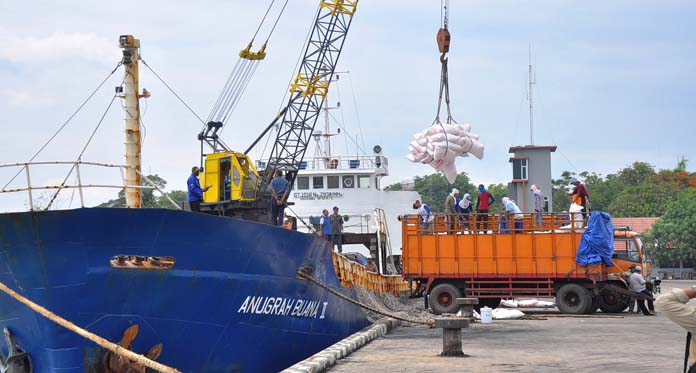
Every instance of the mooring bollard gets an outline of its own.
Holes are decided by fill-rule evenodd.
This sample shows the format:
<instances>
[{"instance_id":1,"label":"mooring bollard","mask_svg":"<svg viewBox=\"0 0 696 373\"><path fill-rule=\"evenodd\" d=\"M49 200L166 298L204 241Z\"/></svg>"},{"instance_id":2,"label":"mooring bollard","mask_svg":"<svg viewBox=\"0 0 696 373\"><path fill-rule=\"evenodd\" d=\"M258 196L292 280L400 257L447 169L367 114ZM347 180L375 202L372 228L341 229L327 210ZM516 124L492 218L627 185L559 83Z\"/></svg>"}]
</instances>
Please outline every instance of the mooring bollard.
<instances>
[{"instance_id":1,"label":"mooring bollard","mask_svg":"<svg viewBox=\"0 0 696 373\"><path fill-rule=\"evenodd\" d=\"M469 327L469 319L465 318L435 318L435 323L434 328L443 328L443 350L440 356L450 356L467 357L468 355L464 354L462 350L461 333L461 329Z\"/></svg>"},{"instance_id":2,"label":"mooring bollard","mask_svg":"<svg viewBox=\"0 0 696 373\"><path fill-rule=\"evenodd\" d=\"M478 304L478 298L456 298L456 304L460 306L460 310L462 314L462 317L469 318L473 317L473 312L474 306Z\"/></svg>"}]
</instances>

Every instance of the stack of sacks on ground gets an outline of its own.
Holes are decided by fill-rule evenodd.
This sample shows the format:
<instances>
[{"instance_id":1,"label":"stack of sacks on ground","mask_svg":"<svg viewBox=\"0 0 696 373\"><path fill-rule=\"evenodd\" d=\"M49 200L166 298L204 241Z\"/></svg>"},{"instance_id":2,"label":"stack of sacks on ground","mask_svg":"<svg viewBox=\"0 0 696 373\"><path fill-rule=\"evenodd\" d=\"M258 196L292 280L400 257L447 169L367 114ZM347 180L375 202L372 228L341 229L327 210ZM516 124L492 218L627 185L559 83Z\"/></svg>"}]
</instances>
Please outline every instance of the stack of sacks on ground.
<instances>
[{"instance_id":1,"label":"stack of sacks on ground","mask_svg":"<svg viewBox=\"0 0 696 373\"><path fill-rule=\"evenodd\" d=\"M450 183L454 182L457 175L455 160L456 156L468 156L470 153L479 159L483 159L484 147L479 141L479 136L471 133L471 124L443 124L437 123L427 129L414 135L414 139L409 146L409 154L406 156L408 160L425 164L430 164L435 170L443 172Z\"/></svg>"}]
</instances>

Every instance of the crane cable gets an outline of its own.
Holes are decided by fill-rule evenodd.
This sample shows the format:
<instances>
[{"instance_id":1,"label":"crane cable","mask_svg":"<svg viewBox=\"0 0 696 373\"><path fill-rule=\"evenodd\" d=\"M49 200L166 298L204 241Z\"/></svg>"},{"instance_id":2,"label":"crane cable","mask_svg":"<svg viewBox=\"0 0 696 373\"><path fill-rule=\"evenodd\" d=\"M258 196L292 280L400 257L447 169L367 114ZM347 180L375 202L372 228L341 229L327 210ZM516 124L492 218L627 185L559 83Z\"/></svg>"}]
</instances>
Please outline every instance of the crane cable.
<instances>
[{"instance_id":1,"label":"crane cable","mask_svg":"<svg viewBox=\"0 0 696 373\"><path fill-rule=\"evenodd\" d=\"M436 38L440 54L441 70L439 92L437 110L435 119L432 125L438 125L442 128L442 132L445 142L445 155L449 150L449 141L447 133L443 124L440 119L440 113L442 106L442 99L444 94L447 113L446 124L457 124L451 115L448 76L448 59L445 55L449 52L450 40L450 34L448 29L449 13L449 0L441 0L441 27L437 34Z\"/></svg>"},{"instance_id":2,"label":"crane cable","mask_svg":"<svg viewBox=\"0 0 696 373\"><path fill-rule=\"evenodd\" d=\"M216 101L201 131L205 131L208 122L220 122L225 123L233 112L247 88L255 73L261 60L265 59L265 48L288 4L288 0L285 1L274 22L265 40L260 49L256 52L251 52L251 48L274 4L276 0L272 0L247 47L239 53L239 58L236 63Z\"/></svg>"}]
</instances>

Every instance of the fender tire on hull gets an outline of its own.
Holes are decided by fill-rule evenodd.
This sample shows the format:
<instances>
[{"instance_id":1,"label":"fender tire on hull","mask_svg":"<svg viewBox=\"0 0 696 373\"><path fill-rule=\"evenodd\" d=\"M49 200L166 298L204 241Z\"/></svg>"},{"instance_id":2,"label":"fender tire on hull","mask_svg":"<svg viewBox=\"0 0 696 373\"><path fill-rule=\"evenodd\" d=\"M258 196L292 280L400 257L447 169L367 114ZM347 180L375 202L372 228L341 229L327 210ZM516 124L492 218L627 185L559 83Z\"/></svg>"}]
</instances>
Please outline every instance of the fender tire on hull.
<instances>
[{"instance_id":1,"label":"fender tire on hull","mask_svg":"<svg viewBox=\"0 0 696 373\"><path fill-rule=\"evenodd\" d=\"M447 283L443 283L435 286L431 291L429 295L429 305L434 314L451 313L455 313L459 310L459 306L456 303L456 298L462 297L461 291L454 285Z\"/></svg>"},{"instance_id":2,"label":"fender tire on hull","mask_svg":"<svg viewBox=\"0 0 696 373\"><path fill-rule=\"evenodd\" d=\"M593 304L592 296L588 289L578 284L573 283L563 284L556 294L556 305L561 313L574 314L584 314L589 311Z\"/></svg>"}]
</instances>

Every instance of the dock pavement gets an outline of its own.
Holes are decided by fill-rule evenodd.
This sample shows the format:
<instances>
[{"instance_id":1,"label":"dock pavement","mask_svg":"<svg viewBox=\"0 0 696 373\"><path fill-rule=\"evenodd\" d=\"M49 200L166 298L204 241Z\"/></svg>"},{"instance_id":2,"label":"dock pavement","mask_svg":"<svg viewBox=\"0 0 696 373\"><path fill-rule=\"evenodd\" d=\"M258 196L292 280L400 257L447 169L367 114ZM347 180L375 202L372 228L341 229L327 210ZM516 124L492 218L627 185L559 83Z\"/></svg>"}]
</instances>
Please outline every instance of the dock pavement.
<instances>
[{"instance_id":1,"label":"dock pavement","mask_svg":"<svg viewBox=\"0 0 696 373\"><path fill-rule=\"evenodd\" d=\"M548 317L544 320L496 320L491 324L474 323L462 332L462 350L470 357L438 357L442 349L442 330L419 326L398 327L337 362L329 371L334 372L570 372L677 372L682 370L686 332L661 315L651 317L634 314L622 313L623 318L584 318ZM674 287L688 287L696 281L671 280L662 282L662 292L670 291ZM538 316L545 313L559 315L557 310L546 311L537 310L532 313ZM604 315L600 311L594 315Z\"/></svg>"}]
</instances>

